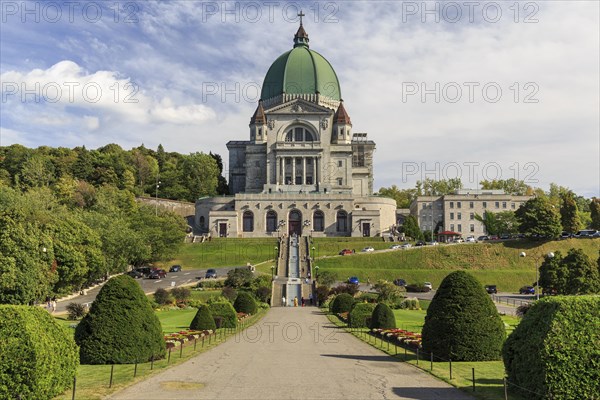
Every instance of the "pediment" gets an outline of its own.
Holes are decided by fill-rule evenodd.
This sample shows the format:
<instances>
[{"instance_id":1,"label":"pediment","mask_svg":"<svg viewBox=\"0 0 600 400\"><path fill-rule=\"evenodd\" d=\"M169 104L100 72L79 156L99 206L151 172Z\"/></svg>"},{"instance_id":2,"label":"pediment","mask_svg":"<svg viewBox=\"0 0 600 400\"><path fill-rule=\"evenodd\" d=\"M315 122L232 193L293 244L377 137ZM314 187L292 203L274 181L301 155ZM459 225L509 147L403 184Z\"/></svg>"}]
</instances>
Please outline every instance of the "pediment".
<instances>
[{"instance_id":1,"label":"pediment","mask_svg":"<svg viewBox=\"0 0 600 400\"><path fill-rule=\"evenodd\" d=\"M266 114L287 115L314 114L321 114L328 115L334 112L333 110L307 101L302 99L294 99L294 100L281 104L266 111Z\"/></svg>"}]
</instances>

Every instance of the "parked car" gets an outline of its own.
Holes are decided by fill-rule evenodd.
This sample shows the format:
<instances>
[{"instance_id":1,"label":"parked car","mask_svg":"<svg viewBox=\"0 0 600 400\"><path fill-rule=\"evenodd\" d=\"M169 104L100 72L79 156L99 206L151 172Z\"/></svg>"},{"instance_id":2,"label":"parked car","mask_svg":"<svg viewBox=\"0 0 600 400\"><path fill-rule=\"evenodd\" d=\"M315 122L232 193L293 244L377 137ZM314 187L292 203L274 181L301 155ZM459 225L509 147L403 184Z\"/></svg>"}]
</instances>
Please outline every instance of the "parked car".
<instances>
[{"instance_id":1,"label":"parked car","mask_svg":"<svg viewBox=\"0 0 600 400\"><path fill-rule=\"evenodd\" d=\"M426 288L428 288L430 290L434 289L432 287L432 286L431 282L424 282L423 286Z\"/></svg>"},{"instance_id":2,"label":"parked car","mask_svg":"<svg viewBox=\"0 0 600 400\"><path fill-rule=\"evenodd\" d=\"M476 239L479 241L491 240L490 239L488 236L484 235L482 236L480 236Z\"/></svg>"},{"instance_id":3,"label":"parked car","mask_svg":"<svg viewBox=\"0 0 600 400\"><path fill-rule=\"evenodd\" d=\"M135 271L137 271L141 273L142 275L146 277L149 276L153 269L151 267L147 266L141 266L143 267L136 268Z\"/></svg>"},{"instance_id":4,"label":"parked car","mask_svg":"<svg viewBox=\"0 0 600 400\"><path fill-rule=\"evenodd\" d=\"M497 286L495 285L486 285L485 288L488 294L497 294Z\"/></svg>"},{"instance_id":5,"label":"parked car","mask_svg":"<svg viewBox=\"0 0 600 400\"><path fill-rule=\"evenodd\" d=\"M465 241L467 242L465 243L477 243L477 239L476 241L475 237L471 236L469 237L467 237Z\"/></svg>"},{"instance_id":6,"label":"parked car","mask_svg":"<svg viewBox=\"0 0 600 400\"><path fill-rule=\"evenodd\" d=\"M531 286L524 286L519 289L519 294L535 294L535 288Z\"/></svg>"},{"instance_id":7,"label":"parked car","mask_svg":"<svg viewBox=\"0 0 600 400\"><path fill-rule=\"evenodd\" d=\"M418 241L415 243L415 247L418 247L425 246L425 242L423 241Z\"/></svg>"},{"instance_id":8,"label":"parked car","mask_svg":"<svg viewBox=\"0 0 600 400\"><path fill-rule=\"evenodd\" d=\"M361 250L363 252L373 252L375 249L372 247L366 247Z\"/></svg>"},{"instance_id":9,"label":"parked car","mask_svg":"<svg viewBox=\"0 0 600 400\"><path fill-rule=\"evenodd\" d=\"M391 246L390 245L390 249L394 250L398 250L398 249L402 248L402 246L398 244L396 244Z\"/></svg>"},{"instance_id":10,"label":"parked car","mask_svg":"<svg viewBox=\"0 0 600 400\"><path fill-rule=\"evenodd\" d=\"M158 279L165 278L167 275L166 271L163 269L154 269L148 276L149 279Z\"/></svg>"},{"instance_id":11,"label":"parked car","mask_svg":"<svg viewBox=\"0 0 600 400\"><path fill-rule=\"evenodd\" d=\"M580 238L584 238L595 237L598 231L594 230L580 230L575 236L575 237Z\"/></svg>"},{"instance_id":12,"label":"parked car","mask_svg":"<svg viewBox=\"0 0 600 400\"><path fill-rule=\"evenodd\" d=\"M412 247L413 246L409 243L405 243L401 245L401 248L404 249L408 249Z\"/></svg>"},{"instance_id":13,"label":"parked car","mask_svg":"<svg viewBox=\"0 0 600 400\"><path fill-rule=\"evenodd\" d=\"M439 245L439 242L438 242L434 240L426 243L427 245L431 245L434 246Z\"/></svg>"},{"instance_id":14,"label":"parked car","mask_svg":"<svg viewBox=\"0 0 600 400\"><path fill-rule=\"evenodd\" d=\"M499 236L495 235L491 235L487 240L499 240Z\"/></svg>"},{"instance_id":15,"label":"parked car","mask_svg":"<svg viewBox=\"0 0 600 400\"><path fill-rule=\"evenodd\" d=\"M393 283L397 286L403 287L406 286L406 281L404 279L398 278L394 280Z\"/></svg>"},{"instance_id":16,"label":"parked car","mask_svg":"<svg viewBox=\"0 0 600 400\"><path fill-rule=\"evenodd\" d=\"M507 240L511 239L511 235L507 234L503 234L498 237L502 240Z\"/></svg>"},{"instance_id":17,"label":"parked car","mask_svg":"<svg viewBox=\"0 0 600 400\"><path fill-rule=\"evenodd\" d=\"M217 273L215 269L208 269L205 275L205 279L216 278L217 278Z\"/></svg>"},{"instance_id":18,"label":"parked car","mask_svg":"<svg viewBox=\"0 0 600 400\"><path fill-rule=\"evenodd\" d=\"M455 243L463 243L464 241L463 239L459 237L460 238L456 238L452 241Z\"/></svg>"},{"instance_id":19,"label":"parked car","mask_svg":"<svg viewBox=\"0 0 600 400\"><path fill-rule=\"evenodd\" d=\"M182 269L181 265L172 265L169 270L169 272L180 272Z\"/></svg>"},{"instance_id":20,"label":"parked car","mask_svg":"<svg viewBox=\"0 0 600 400\"><path fill-rule=\"evenodd\" d=\"M352 276L354 277L349 277L347 281L349 284L358 285L359 285L359 281L358 277Z\"/></svg>"},{"instance_id":21,"label":"parked car","mask_svg":"<svg viewBox=\"0 0 600 400\"><path fill-rule=\"evenodd\" d=\"M144 276L144 274L140 271L136 269L133 270L128 272L127 271L127 276L128 275L133 278L137 279L145 277Z\"/></svg>"},{"instance_id":22,"label":"parked car","mask_svg":"<svg viewBox=\"0 0 600 400\"><path fill-rule=\"evenodd\" d=\"M339 255L348 255L353 254L353 251L349 249L344 249L339 252Z\"/></svg>"}]
</instances>

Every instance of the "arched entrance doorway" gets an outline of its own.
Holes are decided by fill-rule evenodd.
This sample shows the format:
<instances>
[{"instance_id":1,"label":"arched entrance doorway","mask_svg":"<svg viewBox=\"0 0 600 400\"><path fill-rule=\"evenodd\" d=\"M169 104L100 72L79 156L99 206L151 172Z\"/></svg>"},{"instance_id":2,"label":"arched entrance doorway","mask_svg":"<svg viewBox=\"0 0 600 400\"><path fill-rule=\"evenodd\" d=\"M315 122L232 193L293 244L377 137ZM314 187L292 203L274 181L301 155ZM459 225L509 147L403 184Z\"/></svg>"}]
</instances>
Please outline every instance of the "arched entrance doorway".
<instances>
[{"instance_id":1,"label":"arched entrance doorway","mask_svg":"<svg viewBox=\"0 0 600 400\"><path fill-rule=\"evenodd\" d=\"M289 235L291 235L295 233L296 235L300 236L302 232L302 216L299 210L294 210L290 212L288 219Z\"/></svg>"}]
</instances>

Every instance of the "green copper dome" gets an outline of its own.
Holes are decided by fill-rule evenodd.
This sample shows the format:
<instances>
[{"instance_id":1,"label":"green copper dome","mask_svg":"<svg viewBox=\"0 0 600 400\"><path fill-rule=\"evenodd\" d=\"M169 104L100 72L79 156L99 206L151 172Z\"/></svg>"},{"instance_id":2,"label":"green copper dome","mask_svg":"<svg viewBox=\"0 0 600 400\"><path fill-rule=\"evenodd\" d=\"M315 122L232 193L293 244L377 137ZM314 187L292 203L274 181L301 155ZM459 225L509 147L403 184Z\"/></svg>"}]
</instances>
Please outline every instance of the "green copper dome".
<instances>
[{"instance_id":1,"label":"green copper dome","mask_svg":"<svg viewBox=\"0 0 600 400\"><path fill-rule=\"evenodd\" d=\"M265 100L283 94L314 94L318 92L322 95L338 101L341 99L341 90L337 76L331 65L321 54L309 49L308 42L308 36L301 25L294 39L294 48L278 57L268 70L263 83L261 94L261 98Z\"/></svg>"}]
</instances>

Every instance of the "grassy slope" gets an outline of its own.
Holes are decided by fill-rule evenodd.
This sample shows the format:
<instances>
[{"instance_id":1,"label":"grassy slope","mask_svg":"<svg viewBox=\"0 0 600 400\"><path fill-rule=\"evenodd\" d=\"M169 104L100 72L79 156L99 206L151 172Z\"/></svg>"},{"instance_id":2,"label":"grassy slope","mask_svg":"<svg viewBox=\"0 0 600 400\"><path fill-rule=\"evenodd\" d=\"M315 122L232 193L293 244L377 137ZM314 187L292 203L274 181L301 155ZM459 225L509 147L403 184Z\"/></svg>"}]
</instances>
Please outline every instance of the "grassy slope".
<instances>
[{"instance_id":1,"label":"grassy slope","mask_svg":"<svg viewBox=\"0 0 600 400\"><path fill-rule=\"evenodd\" d=\"M322 257L328 254L335 254L335 245L339 247L339 243L318 240L314 243L318 257L317 263L320 268L331 270L337 274L338 279L343 280L350 276L358 276L363 282L368 279L372 282L378 279L392 280L400 277L410 282L431 281L436 288L451 270L462 269L468 270L484 284L497 284L500 291L517 291L519 287L535 281L535 266L541 264L540 255L559 250L564 254L572 247L581 248L595 261L598 257L600 246L600 239L572 239L562 241L542 242L516 241L492 243L466 244L417 248L377 253L359 253L347 256ZM523 258L518 255L523 251L527 253L527 257Z\"/></svg>"}]
</instances>

